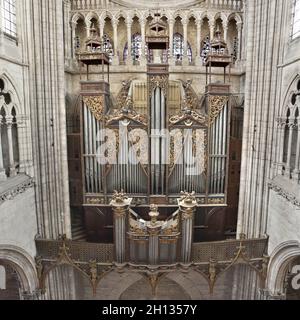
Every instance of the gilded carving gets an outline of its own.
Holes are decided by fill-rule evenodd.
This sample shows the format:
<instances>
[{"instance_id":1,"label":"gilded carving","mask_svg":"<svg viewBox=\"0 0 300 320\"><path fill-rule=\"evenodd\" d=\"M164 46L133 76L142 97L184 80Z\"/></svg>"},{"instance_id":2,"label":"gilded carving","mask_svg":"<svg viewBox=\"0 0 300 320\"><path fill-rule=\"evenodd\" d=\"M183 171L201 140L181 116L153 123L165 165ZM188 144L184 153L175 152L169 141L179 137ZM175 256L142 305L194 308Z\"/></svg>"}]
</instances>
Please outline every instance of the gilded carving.
<instances>
[{"instance_id":1,"label":"gilded carving","mask_svg":"<svg viewBox=\"0 0 300 320\"><path fill-rule=\"evenodd\" d=\"M163 92L165 97L167 97L168 93L169 82L169 78L168 75L155 75L150 77L150 81L149 90L150 96L152 96L154 90L158 87L160 87L161 88Z\"/></svg>"},{"instance_id":2,"label":"gilded carving","mask_svg":"<svg viewBox=\"0 0 300 320\"><path fill-rule=\"evenodd\" d=\"M176 125L182 122L186 125L184 126L190 127L194 125L195 124L199 124L205 126L207 126L208 120L207 116L199 113L193 110L186 108L185 108L177 115L170 117L169 121L171 125Z\"/></svg>"},{"instance_id":3,"label":"gilded carving","mask_svg":"<svg viewBox=\"0 0 300 320\"><path fill-rule=\"evenodd\" d=\"M115 110L113 114L108 116L107 117L106 125L108 126L113 124L114 122L118 122L126 120L135 122L139 124L139 125L146 126L148 125L148 120L146 115L140 114L136 112L133 108L122 107L121 109Z\"/></svg>"},{"instance_id":4,"label":"gilded carving","mask_svg":"<svg viewBox=\"0 0 300 320\"><path fill-rule=\"evenodd\" d=\"M103 119L104 105L104 97L102 96L84 96L83 99L84 104L87 106L92 113L96 119L96 120L100 121Z\"/></svg>"},{"instance_id":5,"label":"gilded carving","mask_svg":"<svg viewBox=\"0 0 300 320\"><path fill-rule=\"evenodd\" d=\"M229 97L225 96L209 96L209 112L210 124L213 124L215 120L219 115L229 100Z\"/></svg>"}]
</instances>

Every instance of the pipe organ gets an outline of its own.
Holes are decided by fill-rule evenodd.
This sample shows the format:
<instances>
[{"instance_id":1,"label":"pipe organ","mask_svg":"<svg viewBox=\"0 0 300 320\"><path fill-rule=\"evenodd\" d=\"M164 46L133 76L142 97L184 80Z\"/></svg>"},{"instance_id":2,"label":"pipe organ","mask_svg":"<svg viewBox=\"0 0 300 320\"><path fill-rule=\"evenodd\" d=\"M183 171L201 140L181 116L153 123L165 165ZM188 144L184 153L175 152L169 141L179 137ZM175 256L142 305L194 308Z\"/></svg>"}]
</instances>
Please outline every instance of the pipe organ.
<instances>
[{"instance_id":1,"label":"pipe organ","mask_svg":"<svg viewBox=\"0 0 300 320\"><path fill-rule=\"evenodd\" d=\"M212 83L210 75L211 67L227 67L231 62L231 57L227 56L225 51L216 50L212 43L212 52L207 54L207 82L205 94L200 98L192 81L170 80L169 65L165 62L164 53L169 43L165 24L161 20L157 26L151 25L150 36L146 38L155 58L153 62L148 64L147 81L131 80L124 81L116 100L111 99L109 81L104 79L104 67L110 60L101 46L101 41L89 41L87 51L79 53L79 61L87 65L102 65L102 79L81 81L81 132L83 203L86 212L98 208L107 213L111 211L110 206L115 191L124 192L132 199L131 205L147 208L151 205L167 208L178 207L178 199L182 191L195 194L196 205L203 208L226 207L227 199L231 105L230 85L225 83ZM150 246L149 229L146 222L141 224L141 219L131 212L130 224L145 230ZM134 232L129 237L132 244L132 252L143 252L142 247L135 240ZM162 225L161 236L157 241L164 241L164 228ZM173 252L175 248L167 247L162 252ZM144 260L142 254L137 254L140 260ZM153 250L158 245L152 242ZM176 219L176 214L169 219Z\"/></svg>"}]
</instances>

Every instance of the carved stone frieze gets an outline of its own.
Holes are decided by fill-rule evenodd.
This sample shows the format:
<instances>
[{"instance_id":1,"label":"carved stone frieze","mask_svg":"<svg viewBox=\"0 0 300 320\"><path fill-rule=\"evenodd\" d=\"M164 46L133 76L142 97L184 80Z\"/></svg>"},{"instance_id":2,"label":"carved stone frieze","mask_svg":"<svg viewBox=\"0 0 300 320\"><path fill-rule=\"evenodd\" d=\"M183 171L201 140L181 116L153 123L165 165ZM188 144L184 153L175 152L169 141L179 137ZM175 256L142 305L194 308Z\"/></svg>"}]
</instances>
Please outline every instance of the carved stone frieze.
<instances>
[{"instance_id":1,"label":"carved stone frieze","mask_svg":"<svg viewBox=\"0 0 300 320\"><path fill-rule=\"evenodd\" d=\"M27 180L22 183L17 185L13 187L1 194L0 195L0 205L5 202L8 201L12 200L17 196L25 192L29 189L34 187L34 181L32 178L28 178Z\"/></svg>"},{"instance_id":2,"label":"carved stone frieze","mask_svg":"<svg viewBox=\"0 0 300 320\"><path fill-rule=\"evenodd\" d=\"M272 182L271 181L268 185L270 190L272 190L292 204L297 207L300 207L300 200L296 198L293 194L291 194L287 191L283 189L283 188Z\"/></svg>"}]
</instances>

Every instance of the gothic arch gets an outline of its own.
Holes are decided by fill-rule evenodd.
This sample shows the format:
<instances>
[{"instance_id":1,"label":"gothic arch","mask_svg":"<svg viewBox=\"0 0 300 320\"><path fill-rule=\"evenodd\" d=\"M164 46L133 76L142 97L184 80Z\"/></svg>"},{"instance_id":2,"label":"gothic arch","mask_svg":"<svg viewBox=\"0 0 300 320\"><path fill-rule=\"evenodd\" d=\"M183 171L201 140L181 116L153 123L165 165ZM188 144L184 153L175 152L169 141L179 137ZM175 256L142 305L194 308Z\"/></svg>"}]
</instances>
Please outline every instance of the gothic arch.
<instances>
[{"instance_id":1,"label":"gothic arch","mask_svg":"<svg viewBox=\"0 0 300 320\"><path fill-rule=\"evenodd\" d=\"M12 266L19 276L23 292L32 293L37 290L38 286L38 280L35 265L33 260L31 256L24 250L18 247L11 245L0 245L0 261L7 263Z\"/></svg>"},{"instance_id":2,"label":"gothic arch","mask_svg":"<svg viewBox=\"0 0 300 320\"><path fill-rule=\"evenodd\" d=\"M96 19L98 23L99 23L99 22L102 17L102 14L99 18L99 16L96 12L92 11L90 12L86 15L85 20L86 25L90 24L89 23L92 19ZM103 20L105 19L104 17Z\"/></svg>"},{"instance_id":3,"label":"gothic arch","mask_svg":"<svg viewBox=\"0 0 300 320\"><path fill-rule=\"evenodd\" d=\"M79 20L81 20L85 22L85 17L80 13L79 12L75 13L71 18L71 21L69 22L76 24L77 24Z\"/></svg>"},{"instance_id":4,"label":"gothic arch","mask_svg":"<svg viewBox=\"0 0 300 320\"><path fill-rule=\"evenodd\" d=\"M280 115L286 116L285 115L287 110L291 105L291 100L292 96L295 92L297 88L297 85L300 80L300 74L296 74L298 75L293 75L287 83L289 84L287 87L284 97L283 103L280 109Z\"/></svg>"},{"instance_id":5,"label":"gothic arch","mask_svg":"<svg viewBox=\"0 0 300 320\"><path fill-rule=\"evenodd\" d=\"M276 295L280 295L284 293L284 285L287 269L290 262L295 258L300 256L300 242L296 241L288 241L279 245L273 252L271 256L270 261L267 278L267 287L271 294Z\"/></svg>"},{"instance_id":6,"label":"gothic arch","mask_svg":"<svg viewBox=\"0 0 300 320\"><path fill-rule=\"evenodd\" d=\"M6 105L7 114L11 114L12 108L14 107L18 115L23 113L21 109L21 101L19 96L18 91L14 82L8 73L6 71L1 74L0 75L0 79L2 79L4 83L4 92L10 94L11 100L10 104L8 105Z\"/></svg>"}]
</instances>

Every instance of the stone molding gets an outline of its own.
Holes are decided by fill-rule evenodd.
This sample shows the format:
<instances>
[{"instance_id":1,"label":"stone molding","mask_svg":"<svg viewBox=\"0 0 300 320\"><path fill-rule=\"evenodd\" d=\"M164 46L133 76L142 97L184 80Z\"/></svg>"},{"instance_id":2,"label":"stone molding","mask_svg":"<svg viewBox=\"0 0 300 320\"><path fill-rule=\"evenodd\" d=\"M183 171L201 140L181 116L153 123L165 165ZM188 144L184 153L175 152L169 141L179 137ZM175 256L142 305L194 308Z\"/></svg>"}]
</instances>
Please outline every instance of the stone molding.
<instances>
[{"instance_id":1,"label":"stone molding","mask_svg":"<svg viewBox=\"0 0 300 320\"><path fill-rule=\"evenodd\" d=\"M0 204L1 206L4 202L13 200L15 197L25 192L29 189L34 187L34 179L29 177L27 179L21 183L16 185L12 187L0 194Z\"/></svg>"},{"instance_id":2,"label":"stone molding","mask_svg":"<svg viewBox=\"0 0 300 320\"><path fill-rule=\"evenodd\" d=\"M269 189L272 190L282 197L295 206L300 208L300 199L296 198L296 196L295 196L282 188L282 187L273 182L269 182L268 185Z\"/></svg>"}]
</instances>

